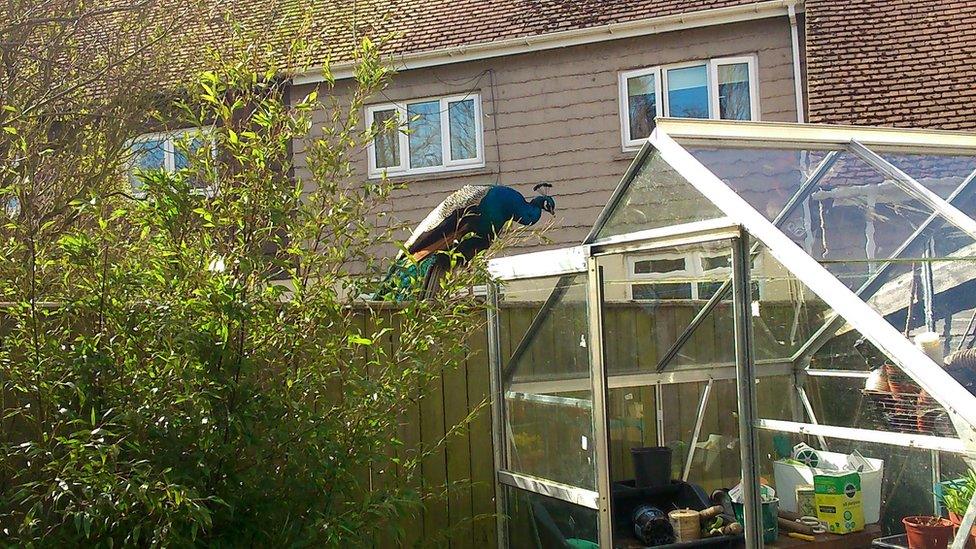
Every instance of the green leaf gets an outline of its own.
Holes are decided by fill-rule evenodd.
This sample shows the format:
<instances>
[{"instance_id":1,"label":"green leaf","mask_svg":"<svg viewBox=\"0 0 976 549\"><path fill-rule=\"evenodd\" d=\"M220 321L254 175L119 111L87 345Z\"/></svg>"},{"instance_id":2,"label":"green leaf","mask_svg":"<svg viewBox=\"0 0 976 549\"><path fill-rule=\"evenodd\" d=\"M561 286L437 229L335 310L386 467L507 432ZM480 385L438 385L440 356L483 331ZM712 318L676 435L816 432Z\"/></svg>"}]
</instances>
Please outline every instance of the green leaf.
<instances>
[{"instance_id":1,"label":"green leaf","mask_svg":"<svg viewBox=\"0 0 976 549\"><path fill-rule=\"evenodd\" d=\"M358 335L354 335L350 334L348 337L348 343L356 345L373 345L373 340Z\"/></svg>"}]
</instances>

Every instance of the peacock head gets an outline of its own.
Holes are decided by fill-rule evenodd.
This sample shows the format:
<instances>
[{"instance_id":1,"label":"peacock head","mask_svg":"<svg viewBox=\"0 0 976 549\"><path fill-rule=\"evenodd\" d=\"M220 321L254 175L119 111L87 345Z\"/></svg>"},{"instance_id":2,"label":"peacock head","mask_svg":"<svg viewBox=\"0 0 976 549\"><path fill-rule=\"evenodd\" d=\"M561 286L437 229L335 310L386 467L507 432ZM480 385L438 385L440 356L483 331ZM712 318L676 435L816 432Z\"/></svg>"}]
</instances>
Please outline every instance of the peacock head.
<instances>
[{"instance_id":1,"label":"peacock head","mask_svg":"<svg viewBox=\"0 0 976 549\"><path fill-rule=\"evenodd\" d=\"M548 189L552 187L552 185L548 183L541 183L533 187L533 191L540 191L540 195L533 198L530 202L531 205L549 213L554 215L555 206L555 202L553 198L546 193Z\"/></svg>"}]
</instances>

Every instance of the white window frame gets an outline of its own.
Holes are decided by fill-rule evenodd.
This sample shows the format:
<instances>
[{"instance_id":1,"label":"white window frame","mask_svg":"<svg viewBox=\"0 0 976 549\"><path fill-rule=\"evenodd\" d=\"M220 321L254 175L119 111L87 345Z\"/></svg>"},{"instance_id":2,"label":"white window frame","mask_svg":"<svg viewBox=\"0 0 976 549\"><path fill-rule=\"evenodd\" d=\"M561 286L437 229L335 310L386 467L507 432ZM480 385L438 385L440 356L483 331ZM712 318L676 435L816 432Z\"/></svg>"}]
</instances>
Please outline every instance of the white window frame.
<instances>
[{"instance_id":1,"label":"white window frame","mask_svg":"<svg viewBox=\"0 0 976 549\"><path fill-rule=\"evenodd\" d=\"M669 116L669 109L667 93L667 75L669 70L705 65L706 71L706 84L708 96L709 119L718 119L720 111L718 89L718 66L723 65L742 63L748 64L751 121L760 121L760 113L758 69L758 57L754 54L699 60L660 65L625 71L618 73L618 98L622 148L624 152L637 151L647 138L634 139L630 137L629 116L629 97L627 89L627 79L650 74L655 74L656 116Z\"/></svg>"},{"instance_id":2,"label":"white window frame","mask_svg":"<svg viewBox=\"0 0 976 549\"><path fill-rule=\"evenodd\" d=\"M647 138L633 139L630 134L629 105L629 97L627 81L632 78L653 74L655 78L655 109L657 118L663 116L663 105L662 84L660 66L621 72L618 76L618 97L620 108L620 124L624 150L639 148Z\"/></svg>"},{"instance_id":3,"label":"white window frame","mask_svg":"<svg viewBox=\"0 0 976 549\"><path fill-rule=\"evenodd\" d=\"M710 110L710 116L717 119L720 115L718 67L722 65L747 64L749 79L750 109L751 121L759 121L759 103L758 74L758 67L757 55L747 55L712 59L709 63L709 96L711 105Z\"/></svg>"},{"instance_id":4,"label":"white window frame","mask_svg":"<svg viewBox=\"0 0 976 549\"><path fill-rule=\"evenodd\" d=\"M190 134L198 134L205 139L213 133L210 128L182 128L180 129L142 134L126 143L129 150L137 143L148 141L163 141L163 169L168 172L175 172L176 149L175 142L184 136ZM126 177L128 181L136 168L134 155L126 165ZM214 188L193 188L191 193L209 196L214 195ZM216 159L216 146L211 138L209 142L211 156ZM144 190L132 188L134 195L140 198L146 195Z\"/></svg>"},{"instance_id":5,"label":"white window frame","mask_svg":"<svg viewBox=\"0 0 976 549\"><path fill-rule=\"evenodd\" d=\"M633 288L635 284L652 283L664 283L687 284L691 286L691 300L704 300L709 298L702 298L699 293L699 284L713 282L723 282L731 276L731 264L727 267L721 267L705 270L702 263L705 257L732 256L721 251L707 252L699 250L687 253L639 255L635 255L627 257L626 265L629 284L627 285L628 299L634 301L648 301L642 299L638 300L634 298ZM666 272L636 273L636 264L641 261L652 260L675 260L684 258L685 264L685 269ZM753 260L755 269L762 269L761 256L756 255ZM764 284L760 281L759 286L760 297L764 294ZM683 299L677 298L668 301L680 301Z\"/></svg>"},{"instance_id":6,"label":"white window frame","mask_svg":"<svg viewBox=\"0 0 976 549\"><path fill-rule=\"evenodd\" d=\"M398 133L399 165L394 167L378 168L375 161L375 144L373 139L367 144L368 174L369 178L378 178L384 176L394 176L436 173L483 167L485 166L483 134L482 102L479 92L439 97L413 99L399 103L390 103L370 105L365 108L365 124L372 125L375 112L395 110L397 114L397 119L400 126ZM409 135L404 129L408 123L407 108L409 104L439 101L442 165L414 168L409 167ZM450 123L448 110L450 103L473 99L475 126L476 156L470 159L452 160L450 148Z\"/></svg>"}]
</instances>

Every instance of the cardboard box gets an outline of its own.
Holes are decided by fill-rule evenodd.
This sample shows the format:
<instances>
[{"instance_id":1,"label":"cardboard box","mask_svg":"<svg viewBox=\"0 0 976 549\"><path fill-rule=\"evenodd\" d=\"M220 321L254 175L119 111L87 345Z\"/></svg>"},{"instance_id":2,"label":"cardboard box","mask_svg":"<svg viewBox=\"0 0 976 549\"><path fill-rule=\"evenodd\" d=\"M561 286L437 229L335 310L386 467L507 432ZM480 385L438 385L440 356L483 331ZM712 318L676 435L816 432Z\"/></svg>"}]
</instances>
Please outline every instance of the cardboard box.
<instances>
[{"instance_id":1,"label":"cardboard box","mask_svg":"<svg viewBox=\"0 0 976 549\"><path fill-rule=\"evenodd\" d=\"M813 485L813 477L817 474L827 474L838 471L853 470L849 463L851 457L847 454L819 451L820 459L833 467L814 468L781 460L774 462L775 486L780 502L780 509L799 512L796 497L796 486L806 484ZM881 459L864 458L871 468L862 471L860 476L865 523L870 524L878 522L880 518L881 496L884 463Z\"/></svg>"},{"instance_id":2,"label":"cardboard box","mask_svg":"<svg viewBox=\"0 0 976 549\"><path fill-rule=\"evenodd\" d=\"M817 518L826 523L829 531L836 534L844 534L863 530L865 526L862 497L860 475L854 471L846 473L829 473L814 475L814 487Z\"/></svg>"}]
</instances>

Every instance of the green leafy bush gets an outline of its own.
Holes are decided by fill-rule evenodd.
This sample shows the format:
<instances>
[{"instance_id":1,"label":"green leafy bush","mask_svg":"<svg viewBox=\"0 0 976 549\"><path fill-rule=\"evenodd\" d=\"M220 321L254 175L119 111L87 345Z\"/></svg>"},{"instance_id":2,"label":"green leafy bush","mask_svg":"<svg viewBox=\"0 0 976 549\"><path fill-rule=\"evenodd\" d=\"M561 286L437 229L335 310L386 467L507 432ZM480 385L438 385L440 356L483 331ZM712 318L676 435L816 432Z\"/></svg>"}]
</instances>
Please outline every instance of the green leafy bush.
<instances>
[{"instance_id":1,"label":"green leafy bush","mask_svg":"<svg viewBox=\"0 0 976 549\"><path fill-rule=\"evenodd\" d=\"M973 497L976 492L976 471L969 469L965 477L951 485L945 486L943 490L943 503L948 511L961 517L965 515L968 506Z\"/></svg>"},{"instance_id":2,"label":"green leafy bush","mask_svg":"<svg viewBox=\"0 0 976 549\"><path fill-rule=\"evenodd\" d=\"M187 85L175 104L161 100L152 78L115 82L89 94L83 70L58 85L63 94L51 103L40 89L25 90L5 79L0 127L0 282L0 544L68 546L300 545L356 546L392 527L395 517L422 504L425 495L409 488L427 448L405 449L398 434L404 411L423 396L430 381L461 362L467 350L459 337L480 320L479 302L466 290L483 278L483 258L446 276L440 298L380 306L355 305L352 298L371 289L378 249L395 250L394 225L384 216L396 183L359 178L349 162L381 128L361 129L362 104L390 79L374 42L362 40L354 81L346 93L321 98L314 92L291 102L285 95L286 64L243 34L230 56L211 52L206 70ZM200 129L175 141L188 164L175 172L141 172L135 194L125 174L129 140L152 121L165 127ZM154 56L119 56L105 74L122 76L130 61L145 71ZM368 487L364 473L371 467L399 471L382 487ZM292 146L306 150L304 166L292 165ZM39 33L57 38L53 22L37 22ZM289 53L299 59L306 47L297 41Z\"/></svg>"}]
</instances>

